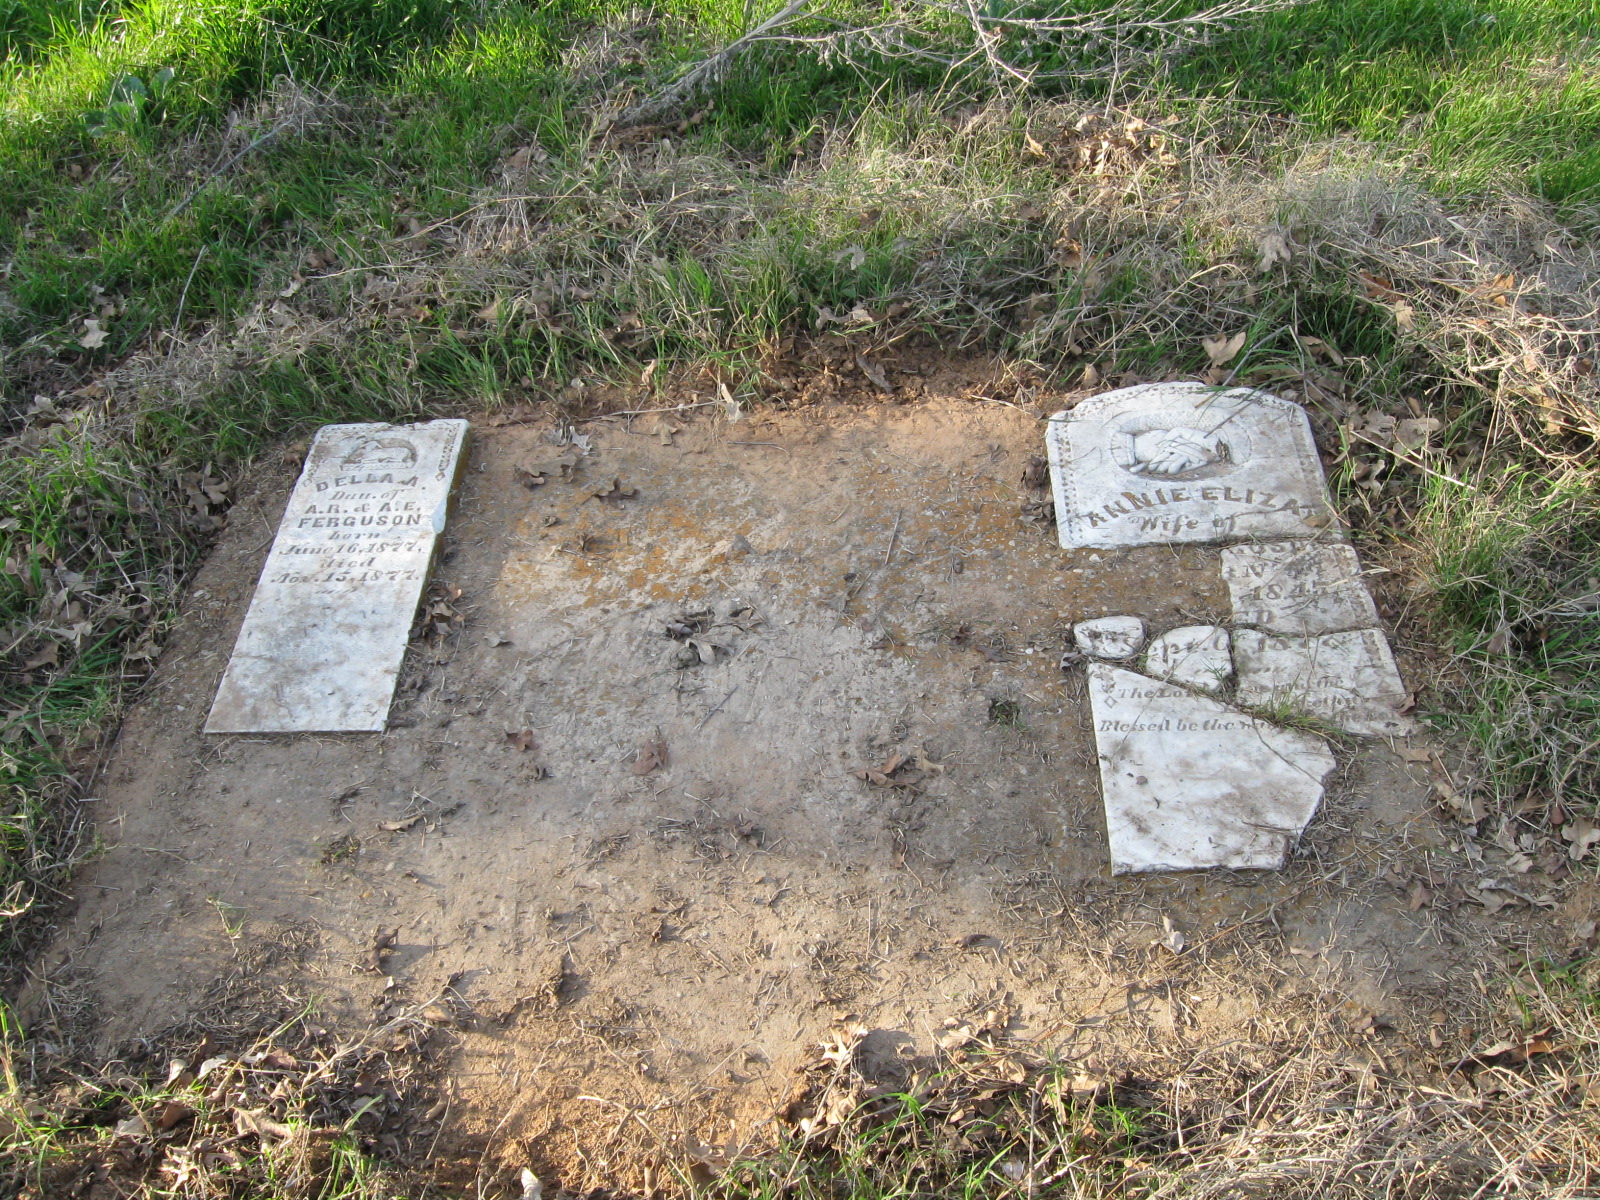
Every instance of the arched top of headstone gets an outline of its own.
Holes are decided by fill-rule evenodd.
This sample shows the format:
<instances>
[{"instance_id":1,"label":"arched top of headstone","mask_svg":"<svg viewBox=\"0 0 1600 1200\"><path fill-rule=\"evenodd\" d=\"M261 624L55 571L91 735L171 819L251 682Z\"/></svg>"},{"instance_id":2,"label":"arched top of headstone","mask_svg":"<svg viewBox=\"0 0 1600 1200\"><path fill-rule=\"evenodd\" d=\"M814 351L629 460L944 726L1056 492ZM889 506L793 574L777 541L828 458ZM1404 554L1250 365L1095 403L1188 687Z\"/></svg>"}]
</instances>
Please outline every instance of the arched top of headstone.
<instances>
[{"instance_id":1,"label":"arched top of headstone","mask_svg":"<svg viewBox=\"0 0 1600 1200\"><path fill-rule=\"evenodd\" d=\"M1181 382L1140 385L1099 395L1050 417L1047 441L1062 547L1116 548L1161 543L1225 542L1263 538L1309 538L1327 533L1335 521L1307 416L1298 404L1258 390Z\"/></svg>"}]
</instances>

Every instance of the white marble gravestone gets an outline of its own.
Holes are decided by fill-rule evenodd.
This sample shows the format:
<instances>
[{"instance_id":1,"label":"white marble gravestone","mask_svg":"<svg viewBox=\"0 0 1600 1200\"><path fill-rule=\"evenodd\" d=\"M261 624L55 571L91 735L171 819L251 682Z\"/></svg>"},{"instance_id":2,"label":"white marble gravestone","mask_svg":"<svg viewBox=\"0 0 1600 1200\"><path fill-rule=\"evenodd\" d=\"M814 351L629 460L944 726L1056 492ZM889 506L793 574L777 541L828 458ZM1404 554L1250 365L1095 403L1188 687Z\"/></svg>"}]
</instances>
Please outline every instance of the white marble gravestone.
<instances>
[{"instance_id":1,"label":"white marble gravestone","mask_svg":"<svg viewBox=\"0 0 1600 1200\"><path fill-rule=\"evenodd\" d=\"M1212 693L1221 691L1233 675L1229 630L1221 627L1205 625L1180 627L1152 639L1144 655L1144 671L1151 676Z\"/></svg>"},{"instance_id":2,"label":"white marble gravestone","mask_svg":"<svg viewBox=\"0 0 1600 1200\"><path fill-rule=\"evenodd\" d=\"M1401 736L1412 732L1414 722L1402 712L1409 700L1387 640L1379 629L1360 629L1305 638L1283 637L1251 630L1237 630L1233 639L1239 703L1255 707L1280 706L1322 718L1348 732L1371 736Z\"/></svg>"},{"instance_id":3,"label":"white marble gravestone","mask_svg":"<svg viewBox=\"0 0 1600 1200\"><path fill-rule=\"evenodd\" d=\"M1336 764L1324 740L1302 732L1282 729L1173 684L1160 682L1098 661L1087 669L1113 873L1208 868L1279 869L1317 808L1323 795L1323 780Z\"/></svg>"},{"instance_id":4,"label":"white marble gravestone","mask_svg":"<svg viewBox=\"0 0 1600 1200\"><path fill-rule=\"evenodd\" d=\"M1137 616L1119 615L1089 619L1074 625L1074 640L1079 651L1092 657L1113 660L1128 660L1134 657L1145 642L1146 634L1144 621Z\"/></svg>"},{"instance_id":5,"label":"white marble gravestone","mask_svg":"<svg viewBox=\"0 0 1600 1200\"><path fill-rule=\"evenodd\" d=\"M1115 548L1154 544L1211 542L1264 537L1311 537L1336 527L1306 413L1298 404L1252 389L1223 390L1196 383L1162 383L1122 389L1096 396L1050 418L1046 439L1062 548Z\"/></svg>"},{"instance_id":6,"label":"white marble gravestone","mask_svg":"<svg viewBox=\"0 0 1600 1200\"><path fill-rule=\"evenodd\" d=\"M324 426L317 434L285 511L205 727L209 733L382 731L413 621L462 462L468 422L441 420L411 426L361 424Z\"/></svg>"},{"instance_id":7,"label":"white marble gravestone","mask_svg":"<svg viewBox=\"0 0 1600 1200\"><path fill-rule=\"evenodd\" d=\"M1376 627L1379 623L1375 605L1363 581L1361 568L1354 550L1348 545L1322 542L1280 541L1229 546L1221 552L1223 578L1230 589L1234 622L1278 633L1309 635Z\"/></svg>"}]
</instances>

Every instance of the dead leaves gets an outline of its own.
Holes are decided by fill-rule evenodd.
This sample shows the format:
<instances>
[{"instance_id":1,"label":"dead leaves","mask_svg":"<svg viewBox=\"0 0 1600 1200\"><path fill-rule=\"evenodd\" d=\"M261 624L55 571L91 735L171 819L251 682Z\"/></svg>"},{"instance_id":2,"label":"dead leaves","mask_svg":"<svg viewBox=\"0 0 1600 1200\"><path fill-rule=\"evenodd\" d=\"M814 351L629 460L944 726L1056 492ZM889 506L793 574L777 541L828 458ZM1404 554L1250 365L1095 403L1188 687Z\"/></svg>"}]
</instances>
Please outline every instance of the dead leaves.
<instances>
[{"instance_id":1,"label":"dead leaves","mask_svg":"<svg viewBox=\"0 0 1600 1200\"><path fill-rule=\"evenodd\" d=\"M213 473L209 463L200 472L181 472L175 478L175 490L182 499L187 510L186 516L191 526L203 532L219 531L226 526L226 511L229 505L230 483Z\"/></svg>"},{"instance_id":2,"label":"dead leaves","mask_svg":"<svg viewBox=\"0 0 1600 1200\"><path fill-rule=\"evenodd\" d=\"M1441 450L1435 443L1446 427L1442 419L1420 414L1420 404L1408 401L1413 416L1401 417L1377 408L1355 411L1340 427L1344 437L1342 460L1348 463L1348 481L1377 501L1388 487L1388 477L1402 465L1440 475L1440 468L1429 464L1443 458ZM1377 455L1365 450L1366 446L1385 453Z\"/></svg>"},{"instance_id":3,"label":"dead leaves","mask_svg":"<svg viewBox=\"0 0 1600 1200\"><path fill-rule=\"evenodd\" d=\"M645 776L658 769L663 769L669 766L669 755L667 743L658 736L655 738L641 743L636 752L631 772L636 776Z\"/></svg>"},{"instance_id":4,"label":"dead leaves","mask_svg":"<svg viewBox=\"0 0 1600 1200\"><path fill-rule=\"evenodd\" d=\"M777 1115L810 1138L824 1138L858 1120L875 1129L887 1113L884 1102L913 1104L917 1119L958 1139L990 1126L1003 1107L1027 1100L1018 1093L1036 1082L1032 1060L1010 1038L1016 1010L1008 997L1001 1001L987 1000L960 1017L948 1017L935 1035L931 1054L918 1054L912 1038L893 1030L872 1030L852 1019L842 1022L820 1046ZM1087 1097L1099 1090L1098 1083L1079 1089L1075 1079L1072 1094Z\"/></svg>"},{"instance_id":5,"label":"dead leaves","mask_svg":"<svg viewBox=\"0 0 1600 1200\"><path fill-rule=\"evenodd\" d=\"M1026 499L1022 502L1020 510L1023 521L1030 524L1052 527L1057 523L1057 514L1053 499Z\"/></svg>"},{"instance_id":6,"label":"dead leaves","mask_svg":"<svg viewBox=\"0 0 1600 1200\"><path fill-rule=\"evenodd\" d=\"M1520 285L1512 273L1500 273L1472 289L1471 294L1476 297L1487 301L1494 306L1504 308L1514 306Z\"/></svg>"},{"instance_id":7,"label":"dead leaves","mask_svg":"<svg viewBox=\"0 0 1600 1200\"><path fill-rule=\"evenodd\" d=\"M501 169L508 179L526 174L533 167L547 161L549 156L542 146L535 142L518 148L506 155L501 161Z\"/></svg>"},{"instance_id":8,"label":"dead leaves","mask_svg":"<svg viewBox=\"0 0 1600 1200\"><path fill-rule=\"evenodd\" d=\"M236 1107L233 1112L235 1127L241 1136L253 1134L258 1137L265 1143L288 1140L295 1135L293 1127L273 1120L266 1116L264 1111L253 1111Z\"/></svg>"},{"instance_id":9,"label":"dead leaves","mask_svg":"<svg viewBox=\"0 0 1600 1200\"><path fill-rule=\"evenodd\" d=\"M1453 813L1457 821L1464 825L1472 825L1483 819L1484 815L1481 802L1472 788L1462 789L1444 762L1437 749L1405 747L1398 752L1405 761L1428 765L1434 796L1441 806Z\"/></svg>"},{"instance_id":10,"label":"dead leaves","mask_svg":"<svg viewBox=\"0 0 1600 1200\"><path fill-rule=\"evenodd\" d=\"M572 480L581 456L575 453L569 453L555 458L533 464L513 466L513 474L517 481L530 490L538 489L554 479Z\"/></svg>"},{"instance_id":11,"label":"dead leaves","mask_svg":"<svg viewBox=\"0 0 1600 1200\"><path fill-rule=\"evenodd\" d=\"M1600 843L1600 826L1588 817L1578 817L1563 824L1561 830L1561 837L1569 844L1567 853L1572 862L1579 862L1586 856L1590 848Z\"/></svg>"},{"instance_id":12,"label":"dead leaves","mask_svg":"<svg viewBox=\"0 0 1600 1200\"><path fill-rule=\"evenodd\" d=\"M1442 431L1444 424L1440 419L1429 416L1401 419L1377 409L1370 409L1346 426L1347 433L1355 439L1389 450L1402 453L1425 448L1432 437Z\"/></svg>"},{"instance_id":13,"label":"dead leaves","mask_svg":"<svg viewBox=\"0 0 1600 1200\"><path fill-rule=\"evenodd\" d=\"M186 1104L173 1100L166 1103L157 1111L154 1127L157 1132L166 1132L194 1116L197 1110Z\"/></svg>"},{"instance_id":14,"label":"dead leaves","mask_svg":"<svg viewBox=\"0 0 1600 1200\"><path fill-rule=\"evenodd\" d=\"M410 803L404 814L398 818L379 822L376 827L380 832L403 833L423 824L424 833L431 833L440 828L444 821L462 809L461 801L440 806L428 797L414 790L411 795Z\"/></svg>"},{"instance_id":15,"label":"dead leaves","mask_svg":"<svg viewBox=\"0 0 1600 1200\"><path fill-rule=\"evenodd\" d=\"M836 324L847 327L863 327L897 319L910 311L910 305L906 301L895 300L880 308L874 308L859 303L841 315L828 305L817 306L815 326L819 331Z\"/></svg>"},{"instance_id":16,"label":"dead leaves","mask_svg":"<svg viewBox=\"0 0 1600 1200\"><path fill-rule=\"evenodd\" d=\"M637 488L623 487L620 477L615 477L608 489L591 493L592 498L606 502L619 502L623 500L636 498L638 494Z\"/></svg>"},{"instance_id":17,"label":"dead leaves","mask_svg":"<svg viewBox=\"0 0 1600 1200\"><path fill-rule=\"evenodd\" d=\"M367 970L382 975L388 973L388 964L396 949L399 931L398 927L386 931L380 926L375 932L372 945L368 951L364 965Z\"/></svg>"},{"instance_id":18,"label":"dead leaves","mask_svg":"<svg viewBox=\"0 0 1600 1200\"><path fill-rule=\"evenodd\" d=\"M1453 1072L1469 1072L1480 1068L1521 1066L1536 1056L1555 1054L1560 1048L1551 1036L1554 1030L1547 1028L1534 1033L1499 1040L1461 1059L1449 1069Z\"/></svg>"},{"instance_id":19,"label":"dead leaves","mask_svg":"<svg viewBox=\"0 0 1600 1200\"><path fill-rule=\"evenodd\" d=\"M1248 338L1248 331L1242 331L1230 337L1219 336L1202 338L1202 346L1213 369L1220 368L1233 360L1243 348Z\"/></svg>"},{"instance_id":20,"label":"dead leaves","mask_svg":"<svg viewBox=\"0 0 1600 1200\"><path fill-rule=\"evenodd\" d=\"M725 603L713 608L698 608L682 611L666 622L665 636L683 644L684 649L677 652L671 664L681 669L701 665L715 665L719 651L726 655L734 653L733 644L741 633L748 633L761 623L761 619L749 606L735 603Z\"/></svg>"},{"instance_id":21,"label":"dead leaves","mask_svg":"<svg viewBox=\"0 0 1600 1200\"><path fill-rule=\"evenodd\" d=\"M1082 116L1071 125L1054 131L1040 130L1038 135L1024 132L1024 151L1029 157L1047 161L1061 171L1086 174L1103 180L1128 176L1151 167L1172 168L1181 161L1170 149L1170 137L1166 132L1136 117L1116 118L1097 111Z\"/></svg>"},{"instance_id":22,"label":"dead leaves","mask_svg":"<svg viewBox=\"0 0 1600 1200\"><path fill-rule=\"evenodd\" d=\"M855 361L858 368L880 391L891 395L895 392L893 387L882 367L873 362L864 355L857 355Z\"/></svg>"},{"instance_id":23,"label":"dead leaves","mask_svg":"<svg viewBox=\"0 0 1600 1200\"><path fill-rule=\"evenodd\" d=\"M1263 235L1258 242L1259 257L1259 270L1263 273L1270 271L1275 264L1289 262L1292 257L1292 247L1287 237L1281 232L1272 231Z\"/></svg>"},{"instance_id":24,"label":"dead leaves","mask_svg":"<svg viewBox=\"0 0 1600 1200\"><path fill-rule=\"evenodd\" d=\"M945 765L932 762L919 750L913 749L906 753L891 753L880 767L866 767L855 769L851 773L855 777L876 787L919 791L921 783L931 776L945 771Z\"/></svg>"},{"instance_id":25,"label":"dead leaves","mask_svg":"<svg viewBox=\"0 0 1600 1200\"><path fill-rule=\"evenodd\" d=\"M83 349L94 350L103 347L109 335L107 331L101 327L99 320L95 318L85 319L83 332L77 342Z\"/></svg>"},{"instance_id":26,"label":"dead leaves","mask_svg":"<svg viewBox=\"0 0 1600 1200\"><path fill-rule=\"evenodd\" d=\"M1187 944L1185 932L1173 922L1170 916L1164 914L1162 918L1163 934L1152 944L1161 947L1175 955L1182 954Z\"/></svg>"},{"instance_id":27,"label":"dead leaves","mask_svg":"<svg viewBox=\"0 0 1600 1200\"><path fill-rule=\"evenodd\" d=\"M701 665L712 665L716 662L717 650L721 648L718 644L698 638L691 637L684 639L685 644L694 650Z\"/></svg>"},{"instance_id":28,"label":"dead leaves","mask_svg":"<svg viewBox=\"0 0 1600 1200\"><path fill-rule=\"evenodd\" d=\"M1388 302L1404 299L1396 289L1391 279L1375 275L1365 270L1357 270L1356 275L1364 287L1365 294L1368 298Z\"/></svg>"},{"instance_id":29,"label":"dead leaves","mask_svg":"<svg viewBox=\"0 0 1600 1200\"><path fill-rule=\"evenodd\" d=\"M1023 497L1020 508L1021 516L1024 522L1044 526L1053 526L1057 520L1053 497L1043 496ZM1040 455L1030 458L1023 472L1021 481L1024 487L1036 492L1043 491L1051 486L1047 459Z\"/></svg>"},{"instance_id":30,"label":"dead leaves","mask_svg":"<svg viewBox=\"0 0 1600 1200\"><path fill-rule=\"evenodd\" d=\"M51 642L41 650L24 660L21 668L23 672L30 672L45 668L54 668L59 666L60 643Z\"/></svg>"},{"instance_id":31,"label":"dead leaves","mask_svg":"<svg viewBox=\"0 0 1600 1200\"><path fill-rule=\"evenodd\" d=\"M463 625L465 618L457 606L463 590L437 581L430 584L411 635L412 640L426 642L438 648Z\"/></svg>"},{"instance_id":32,"label":"dead leaves","mask_svg":"<svg viewBox=\"0 0 1600 1200\"><path fill-rule=\"evenodd\" d=\"M847 264L846 269L853 272L859 270L866 260L868 252L861 246L855 243L831 254L831 261L835 264Z\"/></svg>"},{"instance_id":33,"label":"dead leaves","mask_svg":"<svg viewBox=\"0 0 1600 1200\"><path fill-rule=\"evenodd\" d=\"M1398 289L1391 279L1361 269L1355 274L1367 298L1376 301L1390 310L1394 316L1398 329L1412 333L1416 328L1416 309Z\"/></svg>"},{"instance_id":34,"label":"dead leaves","mask_svg":"<svg viewBox=\"0 0 1600 1200\"><path fill-rule=\"evenodd\" d=\"M1512 886L1510 882L1503 879L1490 877L1480 879L1475 886L1466 889L1468 895L1479 902L1489 914L1493 915L1505 908L1524 904L1537 908L1554 908L1555 899L1549 894L1533 894L1523 888Z\"/></svg>"},{"instance_id":35,"label":"dead leaves","mask_svg":"<svg viewBox=\"0 0 1600 1200\"><path fill-rule=\"evenodd\" d=\"M538 750L538 745L532 730L524 729L519 731L506 731L505 737L509 747L520 753L526 753ZM534 781L541 781L552 777L549 769L542 764L535 763L531 769Z\"/></svg>"}]
</instances>

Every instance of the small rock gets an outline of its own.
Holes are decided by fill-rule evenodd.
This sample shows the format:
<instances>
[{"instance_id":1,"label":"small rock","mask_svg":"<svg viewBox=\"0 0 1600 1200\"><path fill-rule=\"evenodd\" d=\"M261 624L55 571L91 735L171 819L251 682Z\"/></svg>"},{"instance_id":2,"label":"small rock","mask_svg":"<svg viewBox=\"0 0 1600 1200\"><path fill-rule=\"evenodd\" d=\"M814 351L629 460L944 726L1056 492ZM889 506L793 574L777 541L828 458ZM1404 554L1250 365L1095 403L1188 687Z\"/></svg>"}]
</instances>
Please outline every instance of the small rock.
<instances>
[{"instance_id":1,"label":"small rock","mask_svg":"<svg viewBox=\"0 0 1600 1200\"><path fill-rule=\"evenodd\" d=\"M1145 624L1140 617L1123 615L1097 618L1077 623L1074 627L1074 640L1080 651L1093 657L1115 661L1132 659L1144 644L1146 637Z\"/></svg>"}]
</instances>

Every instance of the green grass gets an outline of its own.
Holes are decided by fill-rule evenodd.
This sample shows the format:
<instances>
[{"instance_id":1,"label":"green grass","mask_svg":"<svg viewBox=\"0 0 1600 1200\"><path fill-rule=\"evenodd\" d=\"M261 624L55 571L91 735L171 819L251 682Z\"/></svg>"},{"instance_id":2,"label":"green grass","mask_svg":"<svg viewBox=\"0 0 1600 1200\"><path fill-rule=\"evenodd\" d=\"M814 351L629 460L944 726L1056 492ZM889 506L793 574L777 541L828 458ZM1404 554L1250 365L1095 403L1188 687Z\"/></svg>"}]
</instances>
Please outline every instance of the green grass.
<instances>
[{"instance_id":1,"label":"green grass","mask_svg":"<svg viewBox=\"0 0 1600 1200\"><path fill-rule=\"evenodd\" d=\"M597 0L485 8L459 0L155 2L115 9L115 18L50 2L15 5L12 23L37 31L0 77L0 242L11 259L0 340L72 359L85 320L96 308L117 307L107 342L77 365L87 368L126 354L182 315L189 325L232 317L270 271L317 243L347 243L359 250L392 233L399 210L426 223L459 208L505 149L531 138L555 155L582 155L594 91L653 75L742 26L746 10L729 0L669 5L648 37L656 65L621 64L581 81L560 66L560 51L597 23L617 18ZM1175 95L1238 94L1314 124L1416 146L1444 183L1461 189L1520 182L1569 201L1590 195L1600 172L1600 74L1593 59L1594 3L1511 3L1318 3L1277 16L1180 65L1169 85ZM724 88L703 143L760 154L769 170L785 166L825 122L882 103L882 82L791 54L754 64ZM211 173L242 146L219 138L224 117L245 113L252 137L275 127L269 96L278 79L337 91L355 113L301 138L280 135L221 179ZM175 73L163 113L127 132L95 138L84 123L126 75L148 80L164 69ZM892 88L904 91L935 78L897 67Z\"/></svg>"},{"instance_id":2,"label":"green grass","mask_svg":"<svg viewBox=\"0 0 1600 1200\"><path fill-rule=\"evenodd\" d=\"M1429 560L1432 583L1428 608L1444 648L1465 666L1466 696L1440 709L1436 719L1443 730L1480 747L1493 768L1487 781L1496 808L1524 803L1544 813L1560 806L1570 814L1587 814L1595 803L1600 743L1600 495L1592 469L1545 463L1542 470L1525 465L1484 476L1475 493L1434 479L1426 488L1415 527Z\"/></svg>"},{"instance_id":3,"label":"green grass","mask_svg":"<svg viewBox=\"0 0 1600 1200\"><path fill-rule=\"evenodd\" d=\"M1600 4L1590 0L1324 0L1268 18L1179 65L1171 82L1177 91L1244 97L1329 132L1348 131L1372 140L1414 147L1434 178L1456 192L1505 187L1536 191L1555 201L1600 201Z\"/></svg>"}]
</instances>

